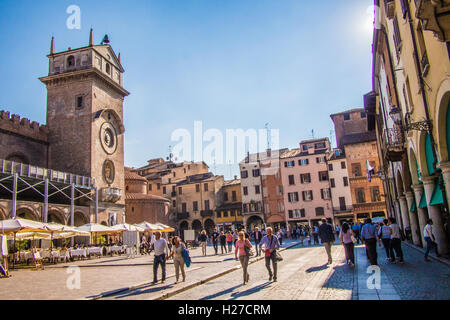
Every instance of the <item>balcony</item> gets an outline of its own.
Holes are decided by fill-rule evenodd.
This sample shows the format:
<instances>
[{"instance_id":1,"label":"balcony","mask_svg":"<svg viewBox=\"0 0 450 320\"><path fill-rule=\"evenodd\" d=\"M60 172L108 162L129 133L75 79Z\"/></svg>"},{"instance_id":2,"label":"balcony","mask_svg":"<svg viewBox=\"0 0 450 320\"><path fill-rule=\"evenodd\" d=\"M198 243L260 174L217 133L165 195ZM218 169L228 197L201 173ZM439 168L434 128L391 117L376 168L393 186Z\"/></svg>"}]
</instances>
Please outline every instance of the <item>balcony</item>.
<instances>
[{"instance_id":1,"label":"balcony","mask_svg":"<svg viewBox=\"0 0 450 320\"><path fill-rule=\"evenodd\" d=\"M445 42L450 41L450 2L446 0L447 1L420 0L416 0L416 5L417 9L416 13L416 17L421 20L424 30L428 30L433 32L434 34L440 41Z\"/></svg>"},{"instance_id":2,"label":"balcony","mask_svg":"<svg viewBox=\"0 0 450 320\"><path fill-rule=\"evenodd\" d=\"M171 192L171 197L176 197L176 192Z\"/></svg>"},{"instance_id":3,"label":"balcony","mask_svg":"<svg viewBox=\"0 0 450 320\"><path fill-rule=\"evenodd\" d=\"M404 134L402 128L397 127L395 128L390 128L384 130L383 140L385 149L385 158L389 161L394 162L401 161L405 151L404 146L405 139Z\"/></svg>"},{"instance_id":4,"label":"balcony","mask_svg":"<svg viewBox=\"0 0 450 320\"><path fill-rule=\"evenodd\" d=\"M202 210L201 209L200 214L203 218L208 217L212 217L214 215L214 211L212 210Z\"/></svg>"},{"instance_id":5,"label":"balcony","mask_svg":"<svg viewBox=\"0 0 450 320\"><path fill-rule=\"evenodd\" d=\"M189 217L189 212L179 212L181 213L177 213L176 217L178 221L179 220L188 219Z\"/></svg>"},{"instance_id":6,"label":"balcony","mask_svg":"<svg viewBox=\"0 0 450 320\"><path fill-rule=\"evenodd\" d=\"M94 179L87 177L59 171L48 169L26 164L11 161L0 159L0 174L12 175L16 173L21 177L31 178L36 179L42 180L49 179L50 182L69 184L75 184L77 187L89 189L93 189L94 185Z\"/></svg>"},{"instance_id":7,"label":"balcony","mask_svg":"<svg viewBox=\"0 0 450 320\"><path fill-rule=\"evenodd\" d=\"M101 198L103 202L110 202L114 203L121 199L122 195L122 191L121 189L108 187L109 188L102 188L101 191Z\"/></svg>"},{"instance_id":8,"label":"balcony","mask_svg":"<svg viewBox=\"0 0 450 320\"><path fill-rule=\"evenodd\" d=\"M347 213L353 211L353 206L349 205L347 205L345 206L333 207L333 212L336 214L343 213Z\"/></svg>"}]
</instances>

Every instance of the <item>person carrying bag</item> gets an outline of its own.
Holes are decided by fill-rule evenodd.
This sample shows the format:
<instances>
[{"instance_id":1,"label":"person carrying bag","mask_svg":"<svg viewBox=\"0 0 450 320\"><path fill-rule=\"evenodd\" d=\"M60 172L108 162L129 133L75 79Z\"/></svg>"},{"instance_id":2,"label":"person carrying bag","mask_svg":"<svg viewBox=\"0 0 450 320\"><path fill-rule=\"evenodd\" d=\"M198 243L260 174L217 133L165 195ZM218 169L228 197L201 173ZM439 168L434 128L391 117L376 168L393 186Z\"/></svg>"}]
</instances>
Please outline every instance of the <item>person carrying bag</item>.
<instances>
[{"instance_id":1,"label":"person carrying bag","mask_svg":"<svg viewBox=\"0 0 450 320\"><path fill-rule=\"evenodd\" d=\"M261 246L264 246L265 250L265 259L266 267L268 271L269 275L269 281L277 281L277 262L283 260L281 256L277 251L280 247L279 241L278 241L277 237L273 235L272 227L271 229L270 227L266 229L267 234L263 238L261 242ZM272 271L270 265L272 262L273 272Z\"/></svg>"}]
</instances>

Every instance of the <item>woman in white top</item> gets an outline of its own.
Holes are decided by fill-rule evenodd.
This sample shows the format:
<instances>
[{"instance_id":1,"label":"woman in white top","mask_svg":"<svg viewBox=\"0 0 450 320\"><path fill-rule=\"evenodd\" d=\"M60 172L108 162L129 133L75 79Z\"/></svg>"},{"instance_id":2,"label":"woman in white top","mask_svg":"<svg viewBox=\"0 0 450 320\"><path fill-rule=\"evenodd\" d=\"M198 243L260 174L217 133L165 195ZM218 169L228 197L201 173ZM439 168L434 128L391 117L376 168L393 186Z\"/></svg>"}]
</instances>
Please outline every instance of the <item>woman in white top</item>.
<instances>
[{"instance_id":1,"label":"woman in white top","mask_svg":"<svg viewBox=\"0 0 450 320\"><path fill-rule=\"evenodd\" d=\"M186 246L182 243L180 238L176 236L172 239L173 249L168 258L173 257L174 267L175 267L176 281L175 283L178 283L180 270L182 275L183 281L182 279L183 283L185 280L184 259L182 254L185 247Z\"/></svg>"},{"instance_id":2,"label":"woman in white top","mask_svg":"<svg viewBox=\"0 0 450 320\"><path fill-rule=\"evenodd\" d=\"M428 257L430 251L434 246L436 253L437 257L441 256L439 255L437 246L435 242L435 238L433 233L433 229L432 227L433 223L432 219L427 219L427 224L424 229L424 238L427 244L424 259L425 261L429 262L431 261Z\"/></svg>"},{"instance_id":3,"label":"woman in white top","mask_svg":"<svg viewBox=\"0 0 450 320\"><path fill-rule=\"evenodd\" d=\"M403 258L403 254L401 246L401 240L400 229L397 223L395 218L392 217L388 219L390 223L389 225L391 237L391 239L390 243L393 250L391 250L391 262L395 263L395 257L393 253L395 250L395 254L400 263L403 264L404 262Z\"/></svg>"}]
</instances>

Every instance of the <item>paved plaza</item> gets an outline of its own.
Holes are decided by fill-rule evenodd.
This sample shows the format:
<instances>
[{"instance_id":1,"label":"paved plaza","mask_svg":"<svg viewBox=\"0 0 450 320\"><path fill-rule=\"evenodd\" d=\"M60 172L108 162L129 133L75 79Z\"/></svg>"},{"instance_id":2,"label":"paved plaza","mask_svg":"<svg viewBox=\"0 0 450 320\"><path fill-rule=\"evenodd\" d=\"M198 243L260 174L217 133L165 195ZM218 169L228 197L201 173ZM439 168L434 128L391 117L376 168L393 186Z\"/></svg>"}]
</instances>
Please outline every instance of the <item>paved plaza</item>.
<instances>
[{"instance_id":1,"label":"paved plaza","mask_svg":"<svg viewBox=\"0 0 450 320\"><path fill-rule=\"evenodd\" d=\"M234 260L234 252L222 255L213 255L213 248L208 246L208 257L202 257L200 249L191 249L193 264L187 270L187 282L175 284L174 267L170 261L167 266L167 279L165 283L153 285L152 256L142 256L132 259L121 257L113 257L80 261L62 265L48 266L43 270L36 271L28 270L13 271L12 278L0 280L1 288L0 299L75 299L144 300L164 299L187 300L266 300L270 299L293 300L371 300L450 299L450 267L435 261L430 263L424 262L421 253L404 245L405 264L391 264L386 261L383 248L378 248L380 269L380 288L368 289L367 280L372 274L367 273L368 264L363 245L356 248L356 268L350 268L344 262L344 251L341 245L334 245L332 251L334 261L332 265L326 266L326 254L323 246L301 246L296 242L290 241L282 247L292 247L282 252L284 260L279 263L278 282L269 282L263 259L253 258L249 267L250 281L246 286L242 285L242 271L239 263ZM67 283L69 266L80 266L80 289L69 289Z\"/></svg>"}]
</instances>

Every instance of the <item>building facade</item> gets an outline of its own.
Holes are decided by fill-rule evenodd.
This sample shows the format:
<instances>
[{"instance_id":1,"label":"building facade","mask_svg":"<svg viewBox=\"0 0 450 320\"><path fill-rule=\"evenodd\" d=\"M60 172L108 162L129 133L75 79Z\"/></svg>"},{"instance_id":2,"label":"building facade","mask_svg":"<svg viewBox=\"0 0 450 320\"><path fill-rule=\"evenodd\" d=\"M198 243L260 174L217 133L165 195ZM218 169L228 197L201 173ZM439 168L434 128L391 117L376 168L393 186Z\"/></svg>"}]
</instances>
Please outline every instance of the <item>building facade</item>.
<instances>
[{"instance_id":1,"label":"building facade","mask_svg":"<svg viewBox=\"0 0 450 320\"><path fill-rule=\"evenodd\" d=\"M218 229L223 231L234 230L239 230L243 228L242 201L241 185L241 181L235 176L235 180L225 181L222 187L222 204L216 208L216 224Z\"/></svg>"},{"instance_id":2,"label":"building facade","mask_svg":"<svg viewBox=\"0 0 450 320\"><path fill-rule=\"evenodd\" d=\"M409 230L411 235L410 240L418 246L424 246L423 229L428 218L433 219L438 249L443 254L448 253L449 241L449 214L448 205L450 172L448 143L450 135L449 123L450 81L449 41L450 27L449 21L450 5L447 1L436 1L420 0L416 1L393 0L389 1L374 1L380 7L378 19L381 27L374 30L373 57L373 92L367 95L365 108L373 116L368 124L377 129L378 142L380 146L380 157L383 161L387 184L387 192L391 203L405 233Z\"/></svg>"},{"instance_id":3,"label":"building facade","mask_svg":"<svg viewBox=\"0 0 450 320\"><path fill-rule=\"evenodd\" d=\"M352 199L353 221L362 221L367 218L382 217L387 217L386 201L382 197L384 190L383 182L379 174L380 166L376 136L376 132L368 129L367 115L364 109L351 109L331 116L336 129L336 138L338 147L344 152L346 159L346 163L349 180L350 191ZM370 182L368 173L369 165L374 171L370 176Z\"/></svg>"},{"instance_id":4,"label":"building facade","mask_svg":"<svg viewBox=\"0 0 450 320\"><path fill-rule=\"evenodd\" d=\"M246 158L239 163L241 175L242 201L242 209L244 226L249 229L253 230L257 226L261 228L265 225L264 208L262 190L261 166L260 159L266 157L266 153L262 153L260 154L248 154Z\"/></svg>"},{"instance_id":5,"label":"building facade","mask_svg":"<svg viewBox=\"0 0 450 320\"><path fill-rule=\"evenodd\" d=\"M137 224L145 221L151 223L162 223L168 225L172 224L171 223L169 215L170 204L170 200L160 196L153 195L148 193L148 183L147 179L137 174L130 168L125 168L125 192L126 214L126 222L132 224Z\"/></svg>"},{"instance_id":6,"label":"building facade","mask_svg":"<svg viewBox=\"0 0 450 320\"><path fill-rule=\"evenodd\" d=\"M288 225L288 230L290 230L296 225L300 224L312 226L318 225L321 219L327 219L330 223L334 222L328 171L326 156L330 149L330 143L327 137L322 139L307 140L300 142L300 148L284 152L280 157L281 165L281 176L283 184L285 215Z\"/></svg>"},{"instance_id":7,"label":"building facade","mask_svg":"<svg viewBox=\"0 0 450 320\"><path fill-rule=\"evenodd\" d=\"M328 173L329 171L330 184L333 212L336 225L342 225L343 222L353 222L354 220L353 208L352 203L353 203L349 181L348 167L346 157L343 151L339 149L334 149L327 154Z\"/></svg>"}]
</instances>

